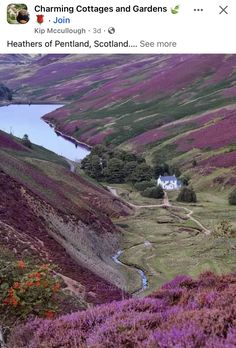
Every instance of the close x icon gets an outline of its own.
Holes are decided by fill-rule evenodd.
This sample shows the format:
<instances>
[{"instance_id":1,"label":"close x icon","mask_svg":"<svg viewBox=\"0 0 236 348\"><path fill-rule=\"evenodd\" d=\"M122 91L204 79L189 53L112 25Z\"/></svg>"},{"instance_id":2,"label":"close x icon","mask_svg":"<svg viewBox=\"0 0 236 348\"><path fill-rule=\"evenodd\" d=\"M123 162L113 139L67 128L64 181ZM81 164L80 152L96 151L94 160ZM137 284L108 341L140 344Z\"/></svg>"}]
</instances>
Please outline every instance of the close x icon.
<instances>
[{"instance_id":1,"label":"close x icon","mask_svg":"<svg viewBox=\"0 0 236 348\"><path fill-rule=\"evenodd\" d=\"M224 6L219 5L220 10L219 14L227 14L228 16L228 10L229 6L228 5L224 5Z\"/></svg>"}]
</instances>

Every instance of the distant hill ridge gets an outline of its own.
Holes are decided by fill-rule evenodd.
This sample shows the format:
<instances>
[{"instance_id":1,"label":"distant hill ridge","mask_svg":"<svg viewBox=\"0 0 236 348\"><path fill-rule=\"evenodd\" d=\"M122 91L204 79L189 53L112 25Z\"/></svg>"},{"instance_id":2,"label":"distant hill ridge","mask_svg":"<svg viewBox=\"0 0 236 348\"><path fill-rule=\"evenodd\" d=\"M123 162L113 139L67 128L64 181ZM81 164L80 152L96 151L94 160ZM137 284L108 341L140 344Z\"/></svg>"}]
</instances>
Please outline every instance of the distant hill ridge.
<instances>
[{"instance_id":1,"label":"distant hill ridge","mask_svg":"<svg viewBox=\"0 0 236 348\"><path fill-rule=\"evenodd\" d=\"M64 107L45 116L45 119L53 123L58 130L92 146L103 142L136 152L143 152L149 161L157 160L177 162L187 171L194 173L191 168L192 161L196 159L198 166L198 173L206 173L206 163L211 163L211 172L218 172L218 168L226 168L226 183L236 181L233 170L236 165L235 158L235 141L234 137L236 124L236 55L46 55L31 57L20 66L0 64L0 80L13 91L13 102L50 103L65 103ZM232 156L227 155L227 162L221 161L219 156L232 151ZM217 161L210 161L217 155ZM218 139L217 145L214 139ZM231 174L228 169L232 169Z\"/></svg>"}]
</instances>

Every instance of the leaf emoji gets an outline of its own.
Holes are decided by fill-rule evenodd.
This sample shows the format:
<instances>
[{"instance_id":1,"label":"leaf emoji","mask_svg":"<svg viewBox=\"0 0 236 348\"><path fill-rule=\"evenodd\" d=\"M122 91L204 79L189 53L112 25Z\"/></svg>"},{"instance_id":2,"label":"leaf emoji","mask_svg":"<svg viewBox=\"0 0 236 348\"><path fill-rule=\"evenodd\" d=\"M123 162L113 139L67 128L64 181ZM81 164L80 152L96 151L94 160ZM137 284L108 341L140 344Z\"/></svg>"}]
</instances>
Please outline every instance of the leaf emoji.
<instances>
[{"instance_id":1,"label":"leaf emoji","mask_svg":"<svg viewBox=\"0 0 236 348\"><path fill-rule=\"evenodd\" d=\"M171 8L171 13L174 14L178 14L179 8L181 6L178 5L173 8Z\"/></svg>"}]
</instances>

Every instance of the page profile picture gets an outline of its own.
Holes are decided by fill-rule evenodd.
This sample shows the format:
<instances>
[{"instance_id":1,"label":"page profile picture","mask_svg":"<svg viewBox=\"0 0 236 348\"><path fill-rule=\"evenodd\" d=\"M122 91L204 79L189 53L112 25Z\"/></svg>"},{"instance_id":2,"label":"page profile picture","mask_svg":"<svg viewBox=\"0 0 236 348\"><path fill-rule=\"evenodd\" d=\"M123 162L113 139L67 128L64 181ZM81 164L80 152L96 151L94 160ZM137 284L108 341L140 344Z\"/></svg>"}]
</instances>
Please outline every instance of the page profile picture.
<instances>
[{"instance_id":1,"label":"page profile picture","mask_svg":"<svg viewBox=\"0 0 236 348\"><path fill-rule=\"evenodd\" d=\"M7 7L7 20L9 24L27 24L30 18L27 6L24 4L9 4Z\"/></svg>"}]
</instances>

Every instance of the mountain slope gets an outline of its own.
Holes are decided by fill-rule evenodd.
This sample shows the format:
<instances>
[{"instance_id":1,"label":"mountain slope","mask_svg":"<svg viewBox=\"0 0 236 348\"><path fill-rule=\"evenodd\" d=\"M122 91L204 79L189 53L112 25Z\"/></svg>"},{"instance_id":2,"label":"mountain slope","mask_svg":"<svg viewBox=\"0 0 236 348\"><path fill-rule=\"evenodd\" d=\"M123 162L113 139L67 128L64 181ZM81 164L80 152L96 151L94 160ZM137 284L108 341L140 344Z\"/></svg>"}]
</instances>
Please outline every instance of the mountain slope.
<instances>
[{"instance_id":1,"label":"mountain slope","mask_svg":"<svg viewBox=\"0 0 236 348\"><path fill-rule=\"evenodd\" d=\"M71 173L64 160L51 152L35 145L30 149L26 148L15 138L1 132L0 137L0 231L0 243L15 251L19 258L26 254L43 259L47 259L61 267L61 273L78 281L85 287L88 301L94 303L100 303L105 301L119 298L121 294L117 287L122 287L124 281L110 258L118 247L119 233L111 221L112 216L124 216L131 213L131 209L118 199L114 199L107 191L76 174Z\"/></svg>"},{"instance_id":2,"label":"mountain slope","mask_svg":"<svg viewBox=\"0 0 236 348\"><path fill-rule=\"evenodd\" d=\"M12 66L10 74L7 66L0 64L0 79L14 92L14 102L41 102L64 103L65 106L45 116L46 120L52 122L59 131L73 136L83 142L93 145L104 142L138 152L143 152L149 160L158 159L161 152L164 160L175 160L188 170L195 156L200 168L199 172L204 171L207 163L214 162L210 159L233 150L236 119L236 55L84 55L46 55L32 58L27 62L16 69ZM228 159L226 166L232 169L229 179L236 164L234 152ZM217 171L219 160L217 160L213 171ZM213 143L216 138L219 144Z\"/></svg>"}]
</instances>

